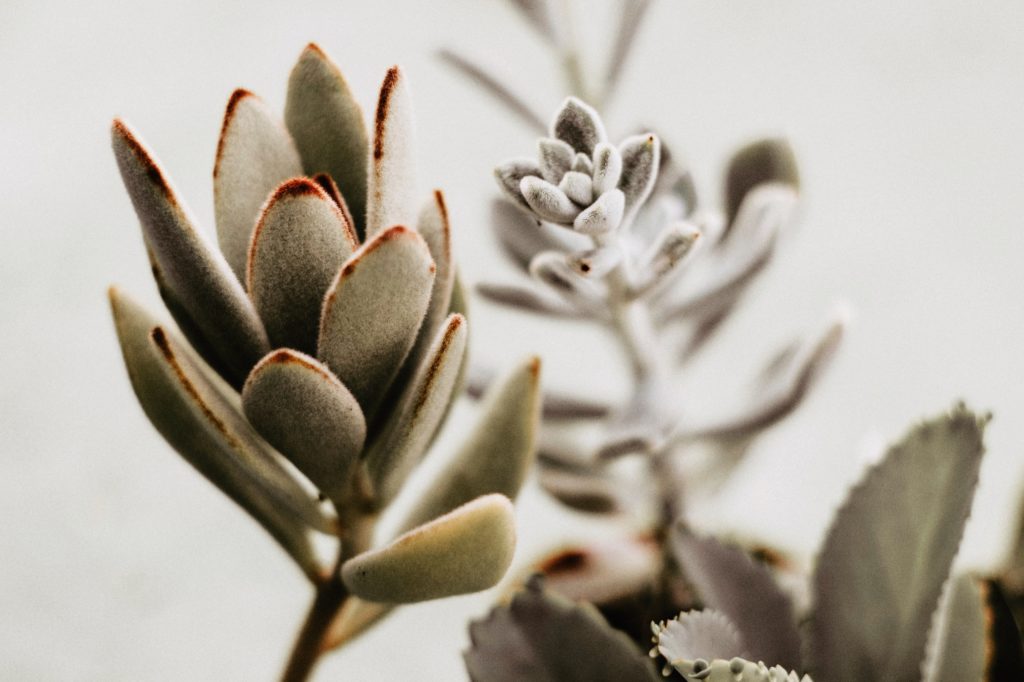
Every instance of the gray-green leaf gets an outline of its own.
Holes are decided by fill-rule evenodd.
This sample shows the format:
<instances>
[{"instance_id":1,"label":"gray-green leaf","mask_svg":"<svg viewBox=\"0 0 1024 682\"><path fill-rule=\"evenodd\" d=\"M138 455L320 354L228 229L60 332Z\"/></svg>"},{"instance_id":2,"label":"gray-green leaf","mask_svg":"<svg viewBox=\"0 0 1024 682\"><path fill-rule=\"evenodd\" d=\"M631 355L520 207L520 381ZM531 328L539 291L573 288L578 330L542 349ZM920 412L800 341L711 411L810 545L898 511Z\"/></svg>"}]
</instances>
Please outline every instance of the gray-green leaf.
<instances>
[{"instance_id":1,"label":"gray-green leaf","mask_svg":"<svg viewBox=\"0 0 1024 682\"><path fill-rule=\"evenodd\" d=\"M504 575L513 557L515 546L515 524L512 504L505 496L494 494L480 497L427 524L410 531L384 547L364 553L346 562L342 567L342 578L351 593L365 600L392 603L409 603L474 592L493 587Z\"/></svg>"},{"instance_id":2,"label":"gray-green leaf","mask_svg":"<svg viewBox=\"0 0 1024 682\"><path fill-rule=\"evenodd\" d=\"M966 680L986 680L988 634L986 606L981 583L971 575L963 574L950 580L933 624L929 644L929 660L924 679L928 682L960 682Z\"/></svg>"},{"instance_id":3,"label":"gray-green leaf","mask_svg":"<svg viewBox=\"0 0 1024 682\"><path fill-rule=\"evenodd\" d=\"M889 451L884 461L872 469L851 493L834 520L820 556L813 583L815 611L809 632L815 676L835 682L871 679L883 674L892 679L919 679L927 634L971 507L983 452L982 433L985 420L958 405L950 414L920 424Z\"/></svg>"},{"instance_id":4,"label":"gray-green leaf","mask_svg":"<svg viewBox=\"0 0 1024 682\"><path fill-rule=\"evenodd\" d=\"M367 202L366 235L368 239L393 225L412 225L416 216L416 178L414 125L411 99L405 75L396 65L388 70L380 90L375 116L372 161L369 178Z\"/></svg>"},{"instance_id":5,"label":"gray-green leaf","mask_svg":"<svg viewBox=\"0 0 1024 682\"><path fill-rule=\"evenodd\" d=\"M365 121L362 110L337 66L317 45L311 43L305 48L290 75L285 111L285 121L294 139L307 175L327 172L336 182L352 214L360 235L365 234L367 172L369 145Z\"/></svg>"},{"instance_id":6,"label":"gray-green leaf","mask_svg":"<svg viewBox=\"0 0 1024 682\"><path fill-rule=\"evenodd\" d=\"M796 160L792 149L785 139L763 139L747 145L734 154L729 164L725 181L725 197L727 220L723 237L727 236L742 203L747 194L761 183L780 183L791 185L795 191L799 186L799 175Z\"/></svg>"},{"instance_id":7,"label":"gray-green leaf","mask_svg":"<svg viewBox=\"0 0 1024 682\"><path fill-rule=\"evenodd\" d=\"M239 281L245 282L250 239L262 206L275 188L285 180L303 174L302 162L288 132L259 97L239 88L231 96L224 116L214 169L214 205L218 240L221 250Z\"/></svg>"},{"instance_id":8,"label":"gray-green leaf","mask_svg":"<svg viewBox=\"0 0 1024 682\"><path fill-rule=\"evenodd\" d=\"M592 107L575 97L568 97L556 115L551 127L551 136L567 143L577 152L591 155L598 143L606 141L606 135L603 123L597 113Z\"/></svg>"},{"instance_id":9,"label":"gray-green leaf","mask_svg":"<svg viewBox=\"0 0 1024 682\"><path fill-rule=\"evenodd\" d=\"M360 406L346 387L320 363L307 355L288 349L280 349L265 357L253 370L242 391L242 409L252 425L276 448L283 454L326 495L342 508L352 466L357 462L365 441L366 423Z\"/></svg>"}]
</instances>

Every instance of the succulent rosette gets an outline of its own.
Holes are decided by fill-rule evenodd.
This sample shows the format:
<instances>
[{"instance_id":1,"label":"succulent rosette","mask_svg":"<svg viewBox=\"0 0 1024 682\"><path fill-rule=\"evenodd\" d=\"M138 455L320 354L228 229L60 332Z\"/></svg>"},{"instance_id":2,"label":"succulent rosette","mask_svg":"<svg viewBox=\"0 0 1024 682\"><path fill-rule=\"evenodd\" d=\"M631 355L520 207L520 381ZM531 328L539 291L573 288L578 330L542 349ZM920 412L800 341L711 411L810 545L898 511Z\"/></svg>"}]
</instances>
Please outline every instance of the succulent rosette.
<instances>
[{"instance_id":1,"label":"succulent rosette","mask_svg":"<svg viewBox=\"0 0 1024 682\"><path fill-rule=\"evenodd\" d=\"M478 424L431 487L412 504L396 539L374 548L372 535L378 515L393 501L429 447L457 395L465 362L468 328L453 261L448 209L439 190L418 207L413 159L413 121L406 75L396 66L386 73L370 129L341 72L317 46L306 47L290 76L283 125L257 95L238 89L228 103L213 170L217 249L202 232L154 156L123 120L112 126L113 152L139 221L160 295L180 329L180 334L113 287L109 294L130 381L148 418L181 455L264 526L322 592L338 595L334 606L364 604L357 624L334 633L340 642L394 605L490 588L504 575L516 545L511 505L532 458L538 410L538 360L521 361L494 390ZM328 564L314 551L313 536L318 533L338 538L337 559Z\"/></svg>"}]
</instances>

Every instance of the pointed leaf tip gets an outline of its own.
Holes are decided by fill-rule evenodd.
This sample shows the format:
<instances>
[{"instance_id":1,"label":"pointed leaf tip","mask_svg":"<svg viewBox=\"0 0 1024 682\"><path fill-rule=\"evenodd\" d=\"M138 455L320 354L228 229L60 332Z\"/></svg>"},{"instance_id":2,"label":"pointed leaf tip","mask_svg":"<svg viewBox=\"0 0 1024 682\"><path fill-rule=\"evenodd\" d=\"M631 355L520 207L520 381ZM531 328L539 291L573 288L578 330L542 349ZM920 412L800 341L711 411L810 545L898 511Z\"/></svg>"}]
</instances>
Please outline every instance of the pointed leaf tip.
<instances>
[{"instance_id":1,"label":"pointed leaf tip","mask_svg":"<svg viewBox=\"0 0 1024 682\"><path fill-rule=\"evenodd\" d=\"M404 73L397 65L388 70L380 90L374 120L372 163L369 177L366 236L371 237L389 226L397 224L413 224L415 220L416 202L415 129L410 91Z\"/></svg>"}]
</instances>

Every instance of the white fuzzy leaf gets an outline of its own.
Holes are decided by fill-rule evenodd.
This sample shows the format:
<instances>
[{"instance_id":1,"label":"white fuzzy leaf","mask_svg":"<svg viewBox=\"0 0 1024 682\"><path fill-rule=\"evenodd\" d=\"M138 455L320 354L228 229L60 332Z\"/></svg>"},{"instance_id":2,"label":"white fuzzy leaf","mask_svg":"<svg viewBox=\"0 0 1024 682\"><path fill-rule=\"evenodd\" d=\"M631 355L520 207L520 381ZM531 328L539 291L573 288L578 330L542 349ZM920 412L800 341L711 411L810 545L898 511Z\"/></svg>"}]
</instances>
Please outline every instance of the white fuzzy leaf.
<instances>
[{"instance_id":1,"label":"white fuzzy leaf","mask_svg":"<svg viewBox=\"0 0 1024 682\"><path fill-rule=\"evenodd\" d=\"M520 193L529 207L540 219L559 224L570 225L580 212L580 208L574 204L562 190L554 185L540 178L533 176L525 176L520 182Z\"/></svg>"},{"instance_id":2,"label":"white fuzzy leaf","mask_svg":"<svg viewBox=\"0 0 1024 682\"><path fill-rule=\"evenodd\" d=\"M622 222L624 207L624 193L616 188L604 193L587 208L580 213L573 222L573 227L578 233L589 235L602 235L616 230Z\"/></svg>"}]
</instances>

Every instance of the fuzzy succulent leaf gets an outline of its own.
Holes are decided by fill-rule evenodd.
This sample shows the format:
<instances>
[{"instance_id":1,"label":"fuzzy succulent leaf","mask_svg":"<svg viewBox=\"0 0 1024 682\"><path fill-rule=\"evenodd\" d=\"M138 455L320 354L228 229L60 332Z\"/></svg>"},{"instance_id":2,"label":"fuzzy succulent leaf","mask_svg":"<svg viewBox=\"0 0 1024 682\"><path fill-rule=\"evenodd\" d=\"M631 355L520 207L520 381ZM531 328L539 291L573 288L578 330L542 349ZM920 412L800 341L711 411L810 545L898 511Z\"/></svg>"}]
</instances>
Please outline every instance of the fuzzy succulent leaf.
<instances>
[{"instance_id":1,"label":"fuzzy succulent leaf","mask_svg":"<svg viewBox=\"0 0 1024 682\"><path fill-rule=\"evenodd\" d=\"M791 186L795 190L799 189L799 175L795 156L789 143L783 139L763 139L747 145L734 154L729 163L725 181L726 224L727 236L747 194L759 185L767 183L779 183Z\"/></svg>"},{"instance_id":2,"label":"fuzzy succulent leaf","mask_svg":"<svg viewBox=\"0 0 1024 682\"><path fill-rule=\"evenodd\" d=\"M336 182L356 224L358 234L364 235L367 199L367 173L369 146L366 124L362 109L353 95L342 73L330 58L316 44L309 44L302 53L290 75L285 110L285 121L301 157L307 176L325 172Z\"/></svg>"},{"instance_id":3,"label":"fuzzy succulent leaf","mask_svg":"<svg viewBox=\"0 0 1024 682\"><path fill-rule=\"evenodd\" d=\"M571 170L575 154L574 149L567 143L561 140L552 138L539 138L538 143L538 157L540 161L539 165L543 179L553 184L558 184L564 175Z\"/></svg>"},{"instance_id":4,"label":"fuzzy succulent leaf","mask_svg":"<svg viewBox=\"0 0 1024 682\"><path fill-rule=\"evenodd\" d=\"M302 175L302 162L289 133L259 97L239 88L233 93L226 108L214 169L214 205L218 242L221 250L239 281L245 282L250 239L262 206L275 188L287 179Z\"/></svg>"},{"instance_id":5,"label":"fuzzy succulent leaf","mask_svg":"<svg viewBox=\"0 0 1024 682\"><path fill-rule=\"evenodd\" d=\"M755 562L742 550L722 544L712 537L701 537L684 527L678 525L672 537L673 553L687 580L697 591L703 604L722 613L734 624L741 634L747 656L756 660L767 661L790 668L799 668L801 664L801 642L791 599L776 583L769 569Z\"/></svg>"},{"instance_id":6,"label":"fuzzy succulent leaf","mask_svg":"<svg viewBox=\"0 0 1024 682\"><path fill-rule=\"evenodd\" d=\"M473 431L409 513L401 528L407 529L429 521L481 495L498 493L515 500L534 459L540 419L540 360L534 356L517 366L505 377L490 388L481 407L481 415Z\"/></svg>"},{"instance_id":7,"label":"fuzzy succulent leaf","mask_svg":"<svg viewBox=\"0 0 1024 682\"><path fill-rule=\"evenodd\" d=\"M422 238L412 230L398 226L377 235L366 243L345 262L325 297L318 344L318 356L358 399L369 420L372 416L414 343L429 303L435 268L427 247Z\"/></svg>"},{"instance_id":8,"label":"fuzzy succulent leaf","mask_svg":"<svg viewBox=\"0 0 1024 682\"><path fill-rule=\"evenodd\" d=\"M210 371L205 371L201 360L191 352L187 344L180 343L138 304L112 288L110 298L115 325L132 386L146 415L171 446L189 463L257 520L295 560L308 576L317 579L320 572L309 537L310 527L328 531L329 526L314 500L282 466L271 449L251 427L239 411L236 393Z\"/></svg>"},{"instance_id":9,"label":"fuzzy succulent leaf","mask_svg":"<svg viewBox=\"0 0 1024 682\"><path fill-rule=\"evenodd\" d=\"M519 188L521 195L528 206L539 218L553 223L567 225L571 224L580 212L580 207L574 204L562 189L557 186L538 177L529 175L522 178Z\"/></svg>"},{"instance_id":10,"label":"fuzzy succulent leaf","mask_svg":"<svg viewBox=\"0 0 1024 682\"><path fill-rule=\"evenodd\" d=\"M590 175L582 172L574 171L568 171L563 176L557 186L575 203L582 206L588 206L593 202L594 198L593 183Z\"/></svg>"},{"instance_id":11,"label":"fuzzy succulent leaf","mask_svg":"<svg viewBox=\"0 0 1024 682\"><path fill-rule=\"evenodd\" d=\"M594 192L599 195L616 188L621 177L623 162L620 152L614 145L603 141L596 146L593 156L593 184Z\"/></svg>"},{"instance_id":12,"label":"fuzzy succulent leaf","mask_svg":"<svg viewBox=\"0 0 1024 682\"><path fill-rule=\"evenodd\" d=\"M520 186L525 177L540 177L543 171L534 159L519 158L506 162L495 168L494 175L499 187L505 195L523 209L532 212L531 206L524 197Z\"/></svg>"},{"instance_id":13,"label":"fuzzy succulent leaf","mask_svg":"<svg viewBox=\"0 0 1024 682\"><path fill-rule=\"evenodd\" d=\"M653 134L630 136L620 144L619 149L622 159L622 167L618 188L623 192L625 200L625 214L627 223L632 221L633 217L649 196L657 179L660 161L660 139Z\"/></svg>"},{"instance_id":14,"label":"fuzzy succulent leaf","mask_svg":"<svg viewBox=\"0 0 1024 682\"><path fill-rule=\"evenodd\" d=\"M365 456L366 467L374 486L378 504L387 504L398 492L402 484L417 464L421 461L451 402L462 368L468 335L468 327L462 314L452 314L436 335L416 374L398 406L389 416L380 435L369 448Z\"/></svg>"},{"instance_id":15,"label":"fuzzy succulent leaf","mask_svg":"<svg viewBox=\"0 0 1024 682\"><path fill-rule=\"evenodd\" d=\"M250 243L246 280L250 298L264 323L271 343L276 348L287 347L311 354L316 353L321 311L325 295L343 263L357 249L356 235L350 232L339 207L319 185L305 178L295 178L284 183L275 190L261 213Z\"/></svg>"},{"instance_id":16,"label":"fuzzy succulent leaf","mask_svg":"<svg viewBox=\"0 0 1024 682\"><path fill-rule=\"evenodd\" d=\"M367 202L366 235L368 239L394 225L413 225L416 218L416 195L415 133L411 99L406 77L399 67L393 66L388 71L380 90L375 116L372 159L369 180Z\"/></svg>"},{"instance_id":17,"label":"fuzzy succulent leaf","mask_svg":"<svg viewBox=\"0 0 1024 682\"><path fill-rule=\"evenodd\" d=\"M211 246L201 232L195 227L187 209L181 202L153 157L123 122L116 120L112 127L112 146L123 180L141 224L145 242L158 269L162 283L216 355L218 367L224 366L230 375L226 377L234 386L240 386L251 368L270 349L265 330L243 288L220 252Z\"/></svg>"},{"instance_id":18,"label":"fuzzy succulent leaf","mask_svg":"<svg viewBox=\"0 0 1024 682\"><path fill-rule=\"evenodd\" d=\"M964 680L986 680L987 647L989 635L986 623L986 607L983 592L983 583L968 573L950 579L930 634L929 659L924 678L926 682L958 682Z\"/></svg>"},{"instance_id":19,"label":"fuzzy succulent leaf","mask_svg":"<svg viewBox=\"0 0 1024 682\"><path fill-rule=\"evenodd\" d=\"M596 145L607 140L603 123L595 110L589 105L575 97L568 97L556 115L551 127L551 137L561 140L569 145L577 152L589 155L593 153Z\"/></svg>"},{"instance_id":20,"label":"fuzzy succulent leaf","mask_svg":"<svg viewBox=\"0 0 1024 682\"><path fill-rule=\"evenodd\" d=\"M407 364L414 368L427 351L449 312L455 280L455 266L453 259L451 232L448 211L443 192L435 190L430 198L421 209L416 225L417 231L425 241L436 267L435 278L428 308L415 345Z\"/></svg>"},{"instance_id":21,"label":"fuzzy succulent leaf","mask_svg":"<svg viewBox=\"0 0 1024 682\"><path fill-rule=\"evenodd\" d=\"M342 577L351 593L365 600L389 603L410 603L474 592L492 587L503 577L511 562L515 547L515 524L512 504L505 496L494 494L479 497L437 519L406 533L384 547L364 553L346 562L342 567Z\"/></svg>"},{"instance_id":22,"label":"fuzzy succulent leaf","mask_svg":"<svg viewBox=\"0 0 1024 682\"><path fill-rule=\"evenodd\" d=\"M604 235L617 229L621 223L623 218L625 203L624 193L618 189L612 189L603 194L587 208L580 212L573 222L573 227L576 232L590 236Z\"/></svg>"},{"instance_id":23,"label":"fuzzy succulent leaf","mask_svg":"<svg viewBox=\"0 0 1024 682\"><path fill-rule=\"evenodd\" d=\"M366 437L366 422L358 402L345 386L324 366L311 357L290 349L281 349L271 353L254 368L242 391L242 406L248 420L264 438L283 454L327 496L342 507L352 466L357 462Z\"/></svg>"},{"instance_id":24,"label":"fuzzy succulent leaf","mask_svg":"<svg viewBox=\"0 0 1024 682\"><path fill-rule=\"evenodd\" d=\"M659 678L651 663L624 634L610 627L593 607L575 604L544 590L540 580L535 579L506 606L495 607L486 619L470 624L471 647L464 655L470 679L474 682L518 682L522 680L541 682L592 682L596 680L614 680L618 682L656 682Z\"/></svg>"},{"instance_id":25,"label":"fuzzy succulent leaf","mask_svg":"<svg viewBox=\"0 0 1024 682\"><path fill-rule=\"evenodd\" d=\"M583 312L568 304L530 288L525 287L515 284L506 284L482 282L477 284L476 291L479 295L495 303L535 313L564 318L577 318L584 317Z\"/></svg>"},{"instance_id":26,"label":"fuzzy succulent leaf","mask_svg":"<svg viewBox=\"0 0 1024 682\"><path fill-rule=\"evenodd\" d=\"M883 673L891 679L919 679L928 631L971 507L983 452L982 433L985 420L958 405L951 413L920 424L889 450L883 462L872 468L851 493L836 516L819 557L813 583L815 610L809 631L813 670L822 679L835 681L871 679Z\"/></svg>"},{"instance_id":27,"label":"fuzzy succulent leaf","mask_svg":"<svg viewBox=\"0 0 1024 682\"><path fill-rule=\"evenodd\" d=\"M525 270L534 256L539 253L547 250L578 251L593 248L593 243L591 239L583 235L541 222L533 216L518 209L509 202L496 199L491 204L491 223L505 253L516 265Z\"/></svg>"}]
</instances>

